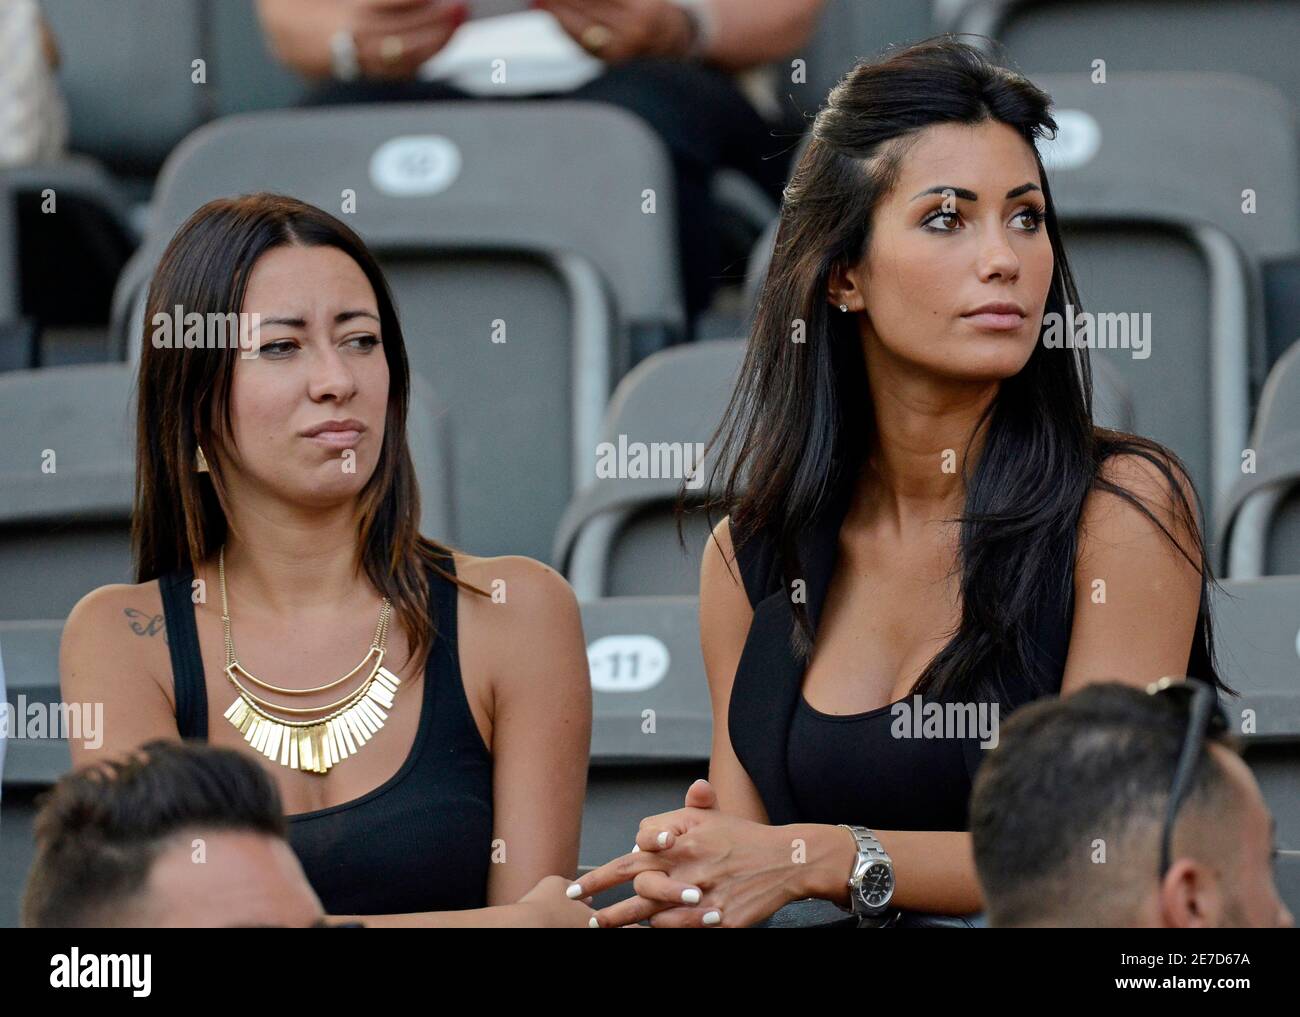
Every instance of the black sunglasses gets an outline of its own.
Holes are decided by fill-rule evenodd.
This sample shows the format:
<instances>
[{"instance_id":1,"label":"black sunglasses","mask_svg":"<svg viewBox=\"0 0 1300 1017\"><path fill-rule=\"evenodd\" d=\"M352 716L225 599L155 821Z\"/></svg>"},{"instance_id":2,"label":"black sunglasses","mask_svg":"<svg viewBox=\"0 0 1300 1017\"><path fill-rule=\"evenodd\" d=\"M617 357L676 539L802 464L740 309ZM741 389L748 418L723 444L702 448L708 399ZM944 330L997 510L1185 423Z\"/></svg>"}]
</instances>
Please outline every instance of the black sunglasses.
<instances>
[{"instance_id":1,"label":"black sunglasses","mask_svg":"<svg viewBox=\"0 0 1300 1017\"><path fill-rule=\"evenodd\" d=\"M1162 833L1159 876L1162 881L1170 868L1174 827L1179 809L1189 792L1197 763L1210 734L1220 735L1228 731L1228 719L1214 687L1198 679L1183 679L1163 678L1147 687L1148 693L1169 698L1188 712L1188 725L1173 777Z\"/></svg>"}]
</instances>

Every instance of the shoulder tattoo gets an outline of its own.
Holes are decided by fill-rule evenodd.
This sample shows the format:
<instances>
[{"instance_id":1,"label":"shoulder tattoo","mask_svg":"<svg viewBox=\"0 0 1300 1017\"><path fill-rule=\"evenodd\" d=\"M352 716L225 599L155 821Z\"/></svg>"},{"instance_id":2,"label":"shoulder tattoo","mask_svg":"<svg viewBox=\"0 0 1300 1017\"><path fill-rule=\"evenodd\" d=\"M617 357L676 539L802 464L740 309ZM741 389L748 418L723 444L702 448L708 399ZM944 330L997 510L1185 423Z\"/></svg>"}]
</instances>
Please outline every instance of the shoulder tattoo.
<instances>
[{"instance_id":1,"label":"shoulder tattoo","mask_svg":"<svg viewBox=\"0 0 1300 1017\"><path fill-rule=\"evenodd\" d=\"M163 641L167 644L167 636L164 615L160 614L151 615L134 608L123 609L131 629L137 636L149 637L161 634Z\"/></svg>"}]
</instances>

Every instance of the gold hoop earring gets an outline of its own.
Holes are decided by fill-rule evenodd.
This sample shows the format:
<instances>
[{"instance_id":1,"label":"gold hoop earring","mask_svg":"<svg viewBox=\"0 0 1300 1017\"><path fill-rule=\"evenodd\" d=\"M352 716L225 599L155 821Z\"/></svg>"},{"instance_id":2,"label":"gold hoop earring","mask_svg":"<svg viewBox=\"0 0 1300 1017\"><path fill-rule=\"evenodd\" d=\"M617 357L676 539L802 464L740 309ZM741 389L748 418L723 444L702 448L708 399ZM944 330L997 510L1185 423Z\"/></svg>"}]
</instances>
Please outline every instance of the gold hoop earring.
<instances>
[{"instance_id":1,"label":"gold hoop earring","mask_svg":"<svg viewBox=\"0 0 1300 1017\"><path fill-rule=\"evenodd\" d=\"M196 452L194 466L194 472L199 473L209 473L210 471L208 463L201 446L196 446Z\"/></svg>"}]
</instances>

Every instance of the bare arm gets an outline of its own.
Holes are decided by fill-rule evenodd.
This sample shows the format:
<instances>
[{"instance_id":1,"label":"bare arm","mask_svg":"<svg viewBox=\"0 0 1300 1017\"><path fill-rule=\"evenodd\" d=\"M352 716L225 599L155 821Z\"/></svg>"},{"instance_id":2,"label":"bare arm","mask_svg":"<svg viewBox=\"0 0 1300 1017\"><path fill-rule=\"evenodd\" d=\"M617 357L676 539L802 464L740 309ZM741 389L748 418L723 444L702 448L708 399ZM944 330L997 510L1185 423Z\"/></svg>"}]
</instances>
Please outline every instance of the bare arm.
<instances>
[{"instance_id":1,"label":"bare arm","mask_svg":"<svg viewBox=\"0 0 1300 1017\"><path fill-rule=\"evenodd\" d=\"M778 2L756 3L752 0L712 0L717 26L716 37L705 55L711 62L729 70L738 71L793 55L808 42L816 28L824 0L782 0Z\"/></svg>"},{"instance_id":2,"label":"bare arm","mask_svg":"<svg viewBox=\"0 0 1300 1017\"><path fill-rule=\"evenodd\" d=\"M174 706L167 691L170 681L170 668L157 583L138 586L118 585L102 587L86 595L75 605L64 626L60 650L60 693L64 702L102 705L103 720L97 744L80 738L69 743L74 768L108 757L119 756L153 739L179 739Z\"/></svg>"},{"instance_id":3,"label":"bare arm","mask_svg":"<svg viewBox=\"0 0 1300 1017\"><path fill-rule=\"evenodd\" d=\"M332 922L359 921L369 927L386 928L425 928L586 927L593 912L581 901L569 900L565 891L570 883L569 879L553 875L543 879L516 903L461 911L361 916L331 916Z\"/></svg>"},{"instance_id":4,"label":"bare arm","mask_svg":"<svg viewBox=\"0 0 1300 1017\"><path fill-rule=\"evenodd\" d=\"M323 78L331 76L331 37L344 28L353 34L360 73L366 76L409 80L421 64L443 47L461 22L458 5L451 0L258 0L258 13L272 51L280 61L308 78ZM395 37L401 41L400 57L384 59L384 42Z\"/></svg>"},{"instance_id":5,"label":"bare arm","mask_svg":"<svg viewBox=\"0 0 1300 1017\"><path fill-rule=\"evenodd\" d=\"M258 0L257 8L262 27L271 50L281 62L305 76L313 78L329 77L331 71L330 37L347 24L347 0Z\"/></svg>"},{"instance_id":6,"label":"bare arm","mask_svg":"<svg viewBox=\"0 0 1300 1017\"><path fill-rule=\"evenodd\" d=\"M373 927L454 927L585 926L592 911L564 894L576 870L590 741L591 695L586 652L577 602L567 582L552 569L526 558L511 556L458 563L458 572L469 582L491 593L495 588L504 600L488 601L474 594L460 597L460 660L465 675L488 676L491 688L491 750L493 758L493 860L487 886L488 907L466 911L333 917L358 920Z\"/></svg>"},{"instance_id":7,"label":"bare arm","mask_svg":"<svg viewBox=\"0 0 1300 1017\"><path fill-rule=\"evenodd\" d=\"M1064 696L1094 681L1118 681L1141 686L1167 675L1185 675L1197 616L1202 575L1137 507L1120 496L1098 490L1089 496L1083 509L1075 574L1075 610L1062 690ZM1131 491L1169 529L1183 549L1196 559L1194 534L1180 519L1167 481L1148 460L1128 455L1112 458L1104 468L1107 478ZM1185 482L1182 490L1193 506L1194 490Z\"/></svg>"},{"instance_id":8,"label":"bare arm","mask_svg":"<svg viewBox=\"0 0 1300 1017\"><path fill-rule=\"evenodd\" d=\"M596 23L611 33L598 55L611 64L642 57L680 58L688 51L691 34L689 17L671 0L537 0L538 7L551 13L570 36L581 43L585 32ZM712 37L701 53L701 58L728 71L741 71L780 59L802 47L815 31L823 0L768 0L764 4L751 0L709 0Z\"/></svg>"},{"instance_id":9,"label":"bare arm","mask_svg":"<svg viewBox=\"0 0 1300 1017\"><path fill-rule=\"evenodd\" d=\"M727 729L727 711L734 677L753 613L737 571L734 580L725 565L734 557L728 519L722 520L714 531L721 549L710 540L703 557L701 572L701 638L713 701L714 733L710 777L723 811L764 823L769 820L756 789L733 751ZM972 913L982 908L969 833L956 831L874 831L893 861L897 887L894 902L900 907L937 913ZM783 829L782 843L803 841L808 861L799 867L804 879L799 894L847 904L847 881L856 851L851 835L836 826L796 823Z\"/></svg>"},{"instance_id":10,"label":"bare arm","mask_svg":"<svg viewBox=\"0 0 1300 1017\"><path fill-rule=\"evenodd\" d=\"M1117 495L1097 490L1084 502L1074 580L1076 604L1062 694L1069 694L1094 681L1119 681L1141 685L1165 675L1183 675L1188 660L1199 602L1201 574L1139 509ZM932 912L967 913L982 908L969 832L875 831L894 862L897 886L894 902L902 907ZM1148 461L1126 455L1107 463L1105 476L1133 492L1175 536L1180 546L1195 558L1195 538L1177 512L1167 481ZM853 857L852 847L841 843L845 832L823 827L807 831L812 895L843 901L843 873ZM1194 506L1194 490L1184 483L1183 493Z\"/></svg>"},{"instance_id":11,"label":"bare arm","mask_svg":"<svg viewBox=\"0 0 1300 1017\"><path fill-rule=\"evenodd\" d=\"M539 652L531 670L517 669L503 694L510 719L494 738L499 750L504 742L509 763L495 765L495 784L516 782L512 790L494 792L498 820L494 835L516 845L508 866L493 866L487 897L495 906L475 910L385 915L343 916L376 927L421 927L585 925L590 911L563 895L569 881L553 874L574 872L584 783L590 711L585 652L571 592L559 576L529 561L532 573L509 587L520 597L519 615L530 614L524 605L546 593L549 606L539 609L504 642L510 646L530 645ZM81 740L70 743L74 767L125 754L156 738L180 740L170 694L171 672L158 584L104 586L81 599L65 623L60 652L61 697L66 702L102 703L103 717L98 744ZM522 790L536 794L536 802L517 802L524 779L513 776L530 751L547 760ZM551 735L556 745L530 749L526 722L531 698L551 698L533 714L534 737ZM565 714L561 734L537 717L558 711ZM548 655L555 668L544 680L535 679ZM575 639L581 681L573 679Z\"/></svg>"},{"instance_id":12,"label":"bare arm","mask_svg":"<svg viewBox=\"0 0 1300 1017\"><path fill-rule=\"evenodd\" d=\"M504 601L462 596L462 666L490 676L492 692L493 829L494 861L489 876L488 899L493 905L515 902L546 875L576 875L590 742L591 710L590 678L578 606L571 588L557 572L528 558L510 557L477 560L465 578L486 591L496 589Z\"/></svg>"},{"instance_id":13,"label":"bare arm","mask_svg":"<svg viewBox=\"0 0 1300 1017\"><path fill-rule=\"evenodd\" d=\"M712 741L709 777L722 811L762 823L770 821L756 787L736 755L729 736L728 711L735 675L754 614L735 562L728 517L716 525L703 553L700 586L700 621L701 645L712 705Z\"/></svg>"},{"instance_id":14,"label":"bare arm","mask_svg":"<svg viewBox=\"0 0 1300 1017\"><path fill-rule=\"evenodd\" d=\"M971 834L963 831L890 831L872 830L893 862L896 890L890 906L937 914L970 914L980 911L984 905L976 877ZM806 846L807 862L799 867L795 877L802 876L796 897L822 898L846 907L848 902L847 880L856 856L856 845L849 832L832 825L794 824L785 828L791 840L798 837Z\"/></svg>"}]
</instances>

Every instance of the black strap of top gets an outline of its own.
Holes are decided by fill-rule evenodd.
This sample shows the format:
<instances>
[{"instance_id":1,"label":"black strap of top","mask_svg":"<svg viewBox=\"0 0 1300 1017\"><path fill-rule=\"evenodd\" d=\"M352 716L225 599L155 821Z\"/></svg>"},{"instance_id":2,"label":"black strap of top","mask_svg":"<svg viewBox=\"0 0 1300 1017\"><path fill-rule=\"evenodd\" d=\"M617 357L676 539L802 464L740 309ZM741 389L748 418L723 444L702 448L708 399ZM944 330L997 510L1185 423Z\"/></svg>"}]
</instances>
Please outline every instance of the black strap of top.
<instances>
[{"instance_id":1,"label":"black strap of top","mask_svg":"<svg viewBox=\"0 0 1300 1017\"><path fill-rule=\"evenodd\" d=\"M192 598L193 570L185 570L160 578L159 582L172 667L178 732L183 739L207 740L209 723L206 686ZM459 588L452 582L441 581L430 571L431 610L439 639L455 640L456 599ZM439 564L451 576L456 575L453 557L449 556Z\"/></svg>"},{"instance_id":2,"label":"black strap of top","mask_svg":"<svg viewBox=\"0 0 1300 1017\"><path fill-rule=\"evenodd\" d=\"M206 740L208 735L208 718L206 689L192 597L193 570L184 570L161 578L159 582L172 667L178 731L182 738Z\"/></svg>"}]
</instances>

